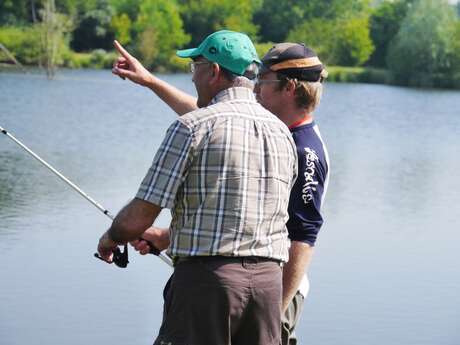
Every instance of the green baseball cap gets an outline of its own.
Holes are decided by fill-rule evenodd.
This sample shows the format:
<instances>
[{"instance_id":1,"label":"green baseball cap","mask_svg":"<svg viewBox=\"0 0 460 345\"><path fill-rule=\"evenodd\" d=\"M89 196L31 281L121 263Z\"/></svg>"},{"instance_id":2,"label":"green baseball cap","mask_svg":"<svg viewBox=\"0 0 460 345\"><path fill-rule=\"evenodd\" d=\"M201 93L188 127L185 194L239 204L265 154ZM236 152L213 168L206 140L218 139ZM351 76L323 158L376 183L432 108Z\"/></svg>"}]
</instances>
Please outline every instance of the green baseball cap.
<instances>
[{"instance_id":1,"label":"green baseball cap","mask_svg":"<svg viewBox=\"0 0 460 345\"><path fill-rule=\"evenodd\" d=\"M254 62L261 64L253 43L247 35L242 33L226 30L221 30L210 35L196 48L192 48L183 50L179 50L176 52L177 56L184 58L194 58L199 56L203 56L208 60L214 62L236 74L243 75L248 66Z\"/></svg>"}]
</instances>

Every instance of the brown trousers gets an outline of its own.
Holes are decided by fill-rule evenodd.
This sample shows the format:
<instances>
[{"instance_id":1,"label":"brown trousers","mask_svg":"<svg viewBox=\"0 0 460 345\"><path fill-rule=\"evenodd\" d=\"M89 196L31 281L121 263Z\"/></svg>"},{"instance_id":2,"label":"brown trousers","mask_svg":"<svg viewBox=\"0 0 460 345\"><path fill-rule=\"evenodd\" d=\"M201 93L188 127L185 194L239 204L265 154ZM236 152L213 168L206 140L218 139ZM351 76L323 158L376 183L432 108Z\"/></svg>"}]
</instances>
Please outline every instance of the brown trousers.
<instances>
[{"instance_id":1,"label":"brown trousers","mask_svg":"<svg viewBox=\"0 0 460 345\"><path fill-rule=\"evenodd\" d=\"M172 276L165 289L165 299L163 321L157 338L154 345L279 345L281 337L281 317L280 312L282 288L282 271L279 263L269 259L254 257L215 257L193 257L179 261Z\"/></svg>"}]
</instances>

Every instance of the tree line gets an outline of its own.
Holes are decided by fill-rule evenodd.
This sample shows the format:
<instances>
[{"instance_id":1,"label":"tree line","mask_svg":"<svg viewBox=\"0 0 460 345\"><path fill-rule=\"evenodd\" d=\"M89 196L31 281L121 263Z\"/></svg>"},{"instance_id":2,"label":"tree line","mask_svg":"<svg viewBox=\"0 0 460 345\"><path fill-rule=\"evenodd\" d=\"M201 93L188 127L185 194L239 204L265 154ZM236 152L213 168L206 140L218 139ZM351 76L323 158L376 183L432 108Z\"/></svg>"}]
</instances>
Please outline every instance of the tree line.
<instances>
[{"instance_id":1,"label":"tree line","mask_svg":"<svg viewBox=\"0 0 460 345\"><path fill-rule=\"evenodd\" d=\"M176 49L196 45L211 32L224 28L245 32L253 39L261 55L274 43L284 41L303 42L315 49L326 65L385 69L391 72L395 82L411 85L430 85L439 80L460 81L460 4L453 5L447 0L208 0L1 0L0 5L0 42L7 46L22 63L29 64L41 63L46 55L46 32L56 48L54 57L56 64L73 67L84 65L109 65L113 59L112 42L115 37L136 55L146 66L155 70L182 70L185 64L174 55Z\"/></svg>"}]
</instances>

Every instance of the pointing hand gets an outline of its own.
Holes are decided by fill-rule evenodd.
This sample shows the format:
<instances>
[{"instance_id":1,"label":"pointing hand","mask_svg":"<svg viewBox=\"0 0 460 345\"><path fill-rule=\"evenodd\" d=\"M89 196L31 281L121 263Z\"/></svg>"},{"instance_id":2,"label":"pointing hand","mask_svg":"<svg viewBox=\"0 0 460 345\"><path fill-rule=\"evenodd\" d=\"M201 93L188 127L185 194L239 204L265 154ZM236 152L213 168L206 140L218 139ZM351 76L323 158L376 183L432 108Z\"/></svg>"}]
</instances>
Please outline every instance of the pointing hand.
<instances>
[{"instance_id":1,"label":"pointing hand","mask_svg":"<svg viewBox=\"0 0 460 345\"><path fill-rule=\"evenodd\" d=\"M125 50L119 42L115 40L114 45L120 55L114 63L113 66L112 73L119 76L123 79L127 78L135 83L146 86L151 82L152 76L148 70L134 57Z\"/></svg>"}]
</instances>

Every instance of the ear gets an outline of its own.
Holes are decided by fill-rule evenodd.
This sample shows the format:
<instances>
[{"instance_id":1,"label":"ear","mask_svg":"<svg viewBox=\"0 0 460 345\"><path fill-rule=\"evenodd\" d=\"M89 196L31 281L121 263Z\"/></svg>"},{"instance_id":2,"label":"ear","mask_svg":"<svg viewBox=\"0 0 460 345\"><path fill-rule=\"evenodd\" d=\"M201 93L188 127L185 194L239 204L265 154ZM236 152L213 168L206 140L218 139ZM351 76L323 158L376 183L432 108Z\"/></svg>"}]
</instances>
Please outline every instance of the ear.
<instances>
[{"instance_id":1,"label":"ear","mask_svg":"<svg viewBox=\"0 0 460 345\"><path fill-rule=\"evenodd\" d=\"M289 80L285 86L285 88L284 88L286 92L290 93L294 93L295 91L296 86L294 81L293 80Z\"/></svg>"},{"instance_id":2,"label":"ear","mask_svg":"<svg viewBox=\"0 0 460 345\"><path fill-rule=\"evenodd\" d=\"M217 83L219 81L220 75L220 67L217 63L213 63L211 66L210 73L210 83L213 84Z\"/></svg>"}]
</instances>

